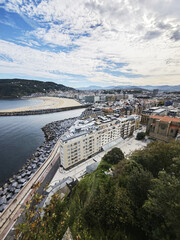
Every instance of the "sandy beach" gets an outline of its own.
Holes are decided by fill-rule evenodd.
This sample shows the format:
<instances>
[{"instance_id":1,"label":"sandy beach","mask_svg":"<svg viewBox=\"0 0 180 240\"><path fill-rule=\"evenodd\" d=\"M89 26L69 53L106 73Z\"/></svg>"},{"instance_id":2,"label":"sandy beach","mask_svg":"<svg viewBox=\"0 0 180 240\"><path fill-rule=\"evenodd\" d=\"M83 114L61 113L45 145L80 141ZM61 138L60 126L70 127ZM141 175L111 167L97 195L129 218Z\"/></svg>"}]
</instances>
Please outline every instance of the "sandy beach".
<instances>
[{"instance_id":1,"label":"sandy beach","mask_svg":"<svg viewBox=\"0 0 180 240\"><path fill-rule=\"evenodd\" d=\"M13 112L30 111L37 110L52 109L68 107L79 106L81 106L81 104L75 100L73 99L64 98L52 97L37 97L39 98L34 98L32 99L43 100L43 103L38 105L34 105L26 107L10 109L6 110L1 110L0 112Z\"/></svg>"}]
</instances>

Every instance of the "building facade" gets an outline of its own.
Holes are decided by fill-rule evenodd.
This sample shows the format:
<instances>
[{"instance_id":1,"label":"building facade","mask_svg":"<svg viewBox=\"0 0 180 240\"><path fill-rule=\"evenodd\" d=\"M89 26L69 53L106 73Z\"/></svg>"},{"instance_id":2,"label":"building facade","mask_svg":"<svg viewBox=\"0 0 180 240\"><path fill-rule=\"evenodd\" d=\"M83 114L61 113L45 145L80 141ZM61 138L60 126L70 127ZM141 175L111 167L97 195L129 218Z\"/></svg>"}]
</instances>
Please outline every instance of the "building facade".
<instances>
[{"instance_id":1,"label":"building facade","mask_svg":"<svg viewBox=\"0 0 180 240\"><path fill-rule=\"evenodd\" d=\"M168 142L175 139L179 136L180 132L180 119L178 118L174 118L166 116L165 117L161 116L150 116L148 121L147 130L146 130L150 137L154 138L155 139L163 141Z\"/></svg>"},{"instance_id":2,"label":"building facade","mask_svg":"<svg viewBox=\"0 0 180 240\"><path fill-rule=\"evenodd\" d=\"M167 115L167 110L163 108L157 107L153 107L142 111L141 116L141 123L145 125L147 125L149 120L149 117L152 115L156 115L163 116Z\"/></svg>"},{"instance_id":3,"label":"building facade","mask_svg":"<svg viewBox=\"0 0 180 240\"><path fill-rule=\"evenodd\" d=\"M60 142L60 151L61 165L66 169L92 156L101 150L103 146L121 137L125 138L133 134L135 128L139 120L138 116L131 116L127 118L122 117L118 118L112 116L108 117L99 116L97 119L77 120L73 126L61 137Z\"/></svg>"}]
</instances>

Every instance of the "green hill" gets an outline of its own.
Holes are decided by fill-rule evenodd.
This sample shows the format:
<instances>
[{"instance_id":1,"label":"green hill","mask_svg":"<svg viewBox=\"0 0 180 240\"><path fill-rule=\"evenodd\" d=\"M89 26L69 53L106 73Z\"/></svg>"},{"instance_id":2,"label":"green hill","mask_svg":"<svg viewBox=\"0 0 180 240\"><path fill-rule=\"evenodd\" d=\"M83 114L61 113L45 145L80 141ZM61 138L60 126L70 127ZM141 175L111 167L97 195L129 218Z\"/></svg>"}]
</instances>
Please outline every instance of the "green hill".
<instances>
[{"instance_id":1,"label":"green hill","mask_svg":"<svg viewBox=\"0 0 180 240\"><path fill-rule=\"evenodd\" d=\"M40 213L42 209L38 208L38 203L42 200L36 193L33 207L27 206L26 220L17 229L18 239L47 240L61 239L68 227L71 229L74 240L137 240L176 240L180 239L180 231L179 227L180 219L180 141L169 143L155 142L148 145L145 149L134 152L129 159L123 159L123 155L121 151L115 148L105 155L97 169L92 173L85 176L73 189L70 195L62 201L57 193L54 195L50 204L45 208L43 218ZM113 171L113 175L108 174L110 166ZM115 165L111 164L118 163Z\"/></svg>"},{"instance_id":2,"label":"green hill","mask_svg":"<svg viewBox=\"0 0 180 240\"><path fill-rule=\"evenodd\" d=\"M63 91L68 91L72 90L76 91L75 89L68 87L65 86L61 84L57 84L53 82L44 82L35 80L17 79L0 79L0 97L1 99L12 98L18 98L24 96L29 96L34 93L46 93L52 91L58 90Z\"/></svg>"}]
</instances>

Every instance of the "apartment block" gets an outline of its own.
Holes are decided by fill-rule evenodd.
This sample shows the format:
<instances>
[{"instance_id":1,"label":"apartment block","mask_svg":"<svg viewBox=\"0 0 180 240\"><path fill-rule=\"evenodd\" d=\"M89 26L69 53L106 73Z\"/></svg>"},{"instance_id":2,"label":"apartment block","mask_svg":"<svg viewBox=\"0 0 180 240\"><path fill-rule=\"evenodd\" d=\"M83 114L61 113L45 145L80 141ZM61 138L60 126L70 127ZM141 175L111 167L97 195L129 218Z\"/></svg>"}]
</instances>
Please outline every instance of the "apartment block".
<instances>
[{"instance_id":1,"label":"apartment block","mask_svg":"<svg viewBox=\"0 0 180 240\"><path fill-rule=\"evenodd\" d=\"M136 116L131 116L127 118L121 117L114 117L113 115L107 116L109 117L99 116L97 119L91 118L84 120L77 120L73 126L61 137L60 142L60 151L61 165L66 169L73 166L82 161L87 159L97 152L101 151L102 147L111 142L121 137L125 138L133 134L135 127L137 127L137 121L139 121L139 117L135 115Z\"/></svg>"}]
</instances>

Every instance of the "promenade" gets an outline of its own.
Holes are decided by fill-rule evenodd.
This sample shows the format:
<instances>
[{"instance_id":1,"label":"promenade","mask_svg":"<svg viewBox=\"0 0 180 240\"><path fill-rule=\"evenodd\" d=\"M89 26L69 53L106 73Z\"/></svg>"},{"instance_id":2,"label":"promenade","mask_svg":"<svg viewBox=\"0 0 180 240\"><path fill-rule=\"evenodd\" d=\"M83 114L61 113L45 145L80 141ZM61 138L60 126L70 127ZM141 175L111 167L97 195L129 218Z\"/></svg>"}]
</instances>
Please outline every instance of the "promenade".
<instances>
[{"instance_id":1,"label":"promenade","mask_svg":"<svg viewBox=\"0 0 180 240\"><path fill-rule=\"evenodd\" d=\"M46 160L39 168L32 177L24 186L21 190L16 196L5 210L1 213L0 218L0 239L2 240L6 237L8 233L15 223L17 219L20 215L24 209L24 206L28 200L29 201L32 197L34 192L33 185L37 183L42 183L45 178L59 157L59 139L58 141L51 152Z\"/></svg>"}]
</instances>

